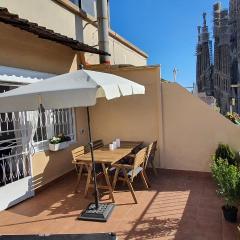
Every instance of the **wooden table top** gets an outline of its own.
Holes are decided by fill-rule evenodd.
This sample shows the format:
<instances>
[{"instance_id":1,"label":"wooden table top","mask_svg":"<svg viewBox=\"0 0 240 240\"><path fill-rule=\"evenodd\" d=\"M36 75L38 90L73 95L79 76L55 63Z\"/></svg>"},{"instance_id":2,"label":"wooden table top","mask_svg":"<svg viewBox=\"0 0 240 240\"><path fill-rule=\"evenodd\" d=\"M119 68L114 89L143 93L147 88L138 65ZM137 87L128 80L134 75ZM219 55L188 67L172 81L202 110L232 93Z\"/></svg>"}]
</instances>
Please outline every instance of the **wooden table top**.
<instances>
[{"instance_id":1,"label":"wooden table top","mask_svg":"<svg viewBox=\"0 0 240 240\"><path fill-rule=\"evenodd\" d=\"M110 150L108 145L98 149L94 150L94 158L95 162L100 163L104 163L113 164L120 160L124 157L131 153L133 149L134 149L143 143L141 142L135 142L125 141L121 141L120 146L121 147L114 150ZM76 158L76 161L85 163L87 162L91 162L91 153L87 153Z\"/></svg>"}]
</instances>

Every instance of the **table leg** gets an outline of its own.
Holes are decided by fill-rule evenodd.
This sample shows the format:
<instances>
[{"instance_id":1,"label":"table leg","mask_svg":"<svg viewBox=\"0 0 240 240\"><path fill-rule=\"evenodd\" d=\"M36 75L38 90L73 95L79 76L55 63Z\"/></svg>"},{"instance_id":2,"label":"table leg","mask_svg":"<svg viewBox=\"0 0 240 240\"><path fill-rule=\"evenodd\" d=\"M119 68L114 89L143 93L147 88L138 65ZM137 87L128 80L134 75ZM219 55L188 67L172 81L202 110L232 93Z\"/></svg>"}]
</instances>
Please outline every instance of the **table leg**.
<instances>
[{"instance_id":1,"label":"table leg","mask_svg":"<svg viewBox=\"0 0 240 240\"><path fill-rule=\"evenodd\" d=\"M106 182L109 190L109 194L112 199L113 202L115 202L115 199L114 199L112 187L110 182L107 170L107 168L106 168L104 163L102 163L103 172L105 177Z\"/></svg>"},{"instance_id":2,"label":"table leg","mask_svg":"<svg viewBox=\"0 0 240 240\"><path fill-rule=\"evenodd\" d=\"M81 177L83 168L83 164L79 165L81 166L76 166L77 169L78 167L77 172L77 183L75 189L75 193L78 193L78 189L80 184Z\"/></svg>"},{"instance_id":3,"label":"table leg","mask_svg":"<svg viewBox=\"0 0 240 240\"><path fill-rule=\"evenodd\" d=\"M87 195L91 180L92 176L92 166L88 165L90 166L87 166L88 172L87 180L84 194L84 197L88 196Z\"/></svg>"},{"instance_id":4,"label":"table leg","mask_svg":"<svg viewBox=\"0 0 240 240\"><path fill-rule=\"evenodd\" d=\"M120 169L117 167L115 171L114 178L112 186L113 192L114 190L115 189L118 178L118 176Z\"/></svg>"}]
</instances>

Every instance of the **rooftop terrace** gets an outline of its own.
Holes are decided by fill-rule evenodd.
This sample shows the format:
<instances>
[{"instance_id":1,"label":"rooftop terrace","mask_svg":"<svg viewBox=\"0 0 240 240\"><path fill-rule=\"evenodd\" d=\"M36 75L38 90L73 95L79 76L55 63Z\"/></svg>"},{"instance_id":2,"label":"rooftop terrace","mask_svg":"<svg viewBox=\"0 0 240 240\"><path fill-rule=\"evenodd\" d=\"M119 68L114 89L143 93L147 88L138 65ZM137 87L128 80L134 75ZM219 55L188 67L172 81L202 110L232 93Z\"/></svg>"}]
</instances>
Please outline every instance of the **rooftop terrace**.
<instances>
[{"instance_id":1,"label":"rooftop terrace","mask_svg":"<svg viewBox=\"0 0 240 240\"><path fill-rule=\"evenodd\" d=\"M70 174L62 180L42 191L37 194L37 196L0 213L0 234L46 234L112 232L116 232L119 239L166 239L187 240L193 239L199 240L203 239L230 240L236 239L236 225L227 223L223 218L221 208L222 204L221 200L217 197L215 191L216 187L209 175L204 173L195 173L161 170L158 177L151 176L152 187L150 191L146 191L142 185L141 181L135 183L136 193L139 203L134 204L130 193L120 186L121 191L115 191L116 206L111 217L107 223L83 222L76 219L79 214L87 205L92 200L90 193L88 199L84 199L82 193L85 181L80 188L81 192L77 194L74 193L74 185L76 181L74 172Z\"/></svg>"}]
</instances>

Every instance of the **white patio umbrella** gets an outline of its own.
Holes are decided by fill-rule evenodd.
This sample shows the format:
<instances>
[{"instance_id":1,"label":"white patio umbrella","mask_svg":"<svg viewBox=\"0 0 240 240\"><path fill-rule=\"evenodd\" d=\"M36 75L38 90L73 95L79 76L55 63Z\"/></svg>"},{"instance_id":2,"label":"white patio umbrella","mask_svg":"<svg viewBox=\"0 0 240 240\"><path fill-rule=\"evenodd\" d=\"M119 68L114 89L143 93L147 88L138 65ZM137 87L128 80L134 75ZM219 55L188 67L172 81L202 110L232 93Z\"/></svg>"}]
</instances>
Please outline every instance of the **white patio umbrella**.
<instances>
[{"instance_id":1,"label":"white patio umbrella","mask_svg":"<svg viewBox=\"0 0 240 240\"><path fill-rule=\"evenodd\" d=\"M95 163L94 158L92 141L90 124L89 109L88 107L96 104L96 99L99 98L104 97L109 100L123 96L127 96L137 94L145 94L145 87L127 79L111 74L93 71L85 70L82 69L75 72L60 75L35 83L20 87L16 89L0 94L0 112L7 112L30 111L44 108L47 109L53 109L77 107L87 107L89 135L89 138L92 160L95 191L95 201L96 211L99 209L99 205L96 181ZM93 212L91 208L89 212ZM99 212L95 213L99 216ZM105 209L103 206L101 209Z\"/></svg>"},{"instance_id":2,"label":"white patio umbrella","mask_svg":"<svg viewBox=\"0 0 240 240\"><path fill-rule=\"evenodd\" d=\"M111 74L86 70L78 70L78 71L57 76L35 83L20 87L16 89L0 94L0 112L27 111L39 109L39 104L43 105L45 109L78 107L81 106L92 106L96 104L96 98L105 97L109 100L123 96L138 94L145 94L145 87L141 85L124 78Z\"/></svg>"}]
</instances>

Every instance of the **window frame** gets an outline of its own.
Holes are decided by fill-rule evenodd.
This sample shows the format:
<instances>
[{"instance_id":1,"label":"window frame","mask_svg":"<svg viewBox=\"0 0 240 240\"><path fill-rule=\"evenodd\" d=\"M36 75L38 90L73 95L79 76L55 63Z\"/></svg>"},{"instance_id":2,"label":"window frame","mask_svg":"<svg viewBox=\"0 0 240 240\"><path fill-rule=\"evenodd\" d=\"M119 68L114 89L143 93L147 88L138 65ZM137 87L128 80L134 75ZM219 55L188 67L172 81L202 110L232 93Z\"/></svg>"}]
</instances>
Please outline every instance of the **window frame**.
<instances>
[{"instance_id":1,"label":"window frame","mask_svg":"<svg viewBox=\"0 0 240 240\"><path fill-rule=\"evenodd\" d=\"M32 144L35 152L43 152L49 150L49 139L55 135L55 126L53 122L50 126L45 126L46 130L47 138L46 140L37 141L37 142L32 139ZM70 110L71 110L72 123L71 127L72 131L69 135L66 135L71 137L71 139L69 142L70 144L74 144L77 142L76 133L76 121L75 116L76 116L75 112L75 108L64 108ZM60 109L50 109L52 110L47 110L51 112L52 112Z\"/></svg>"}]
</instances>

